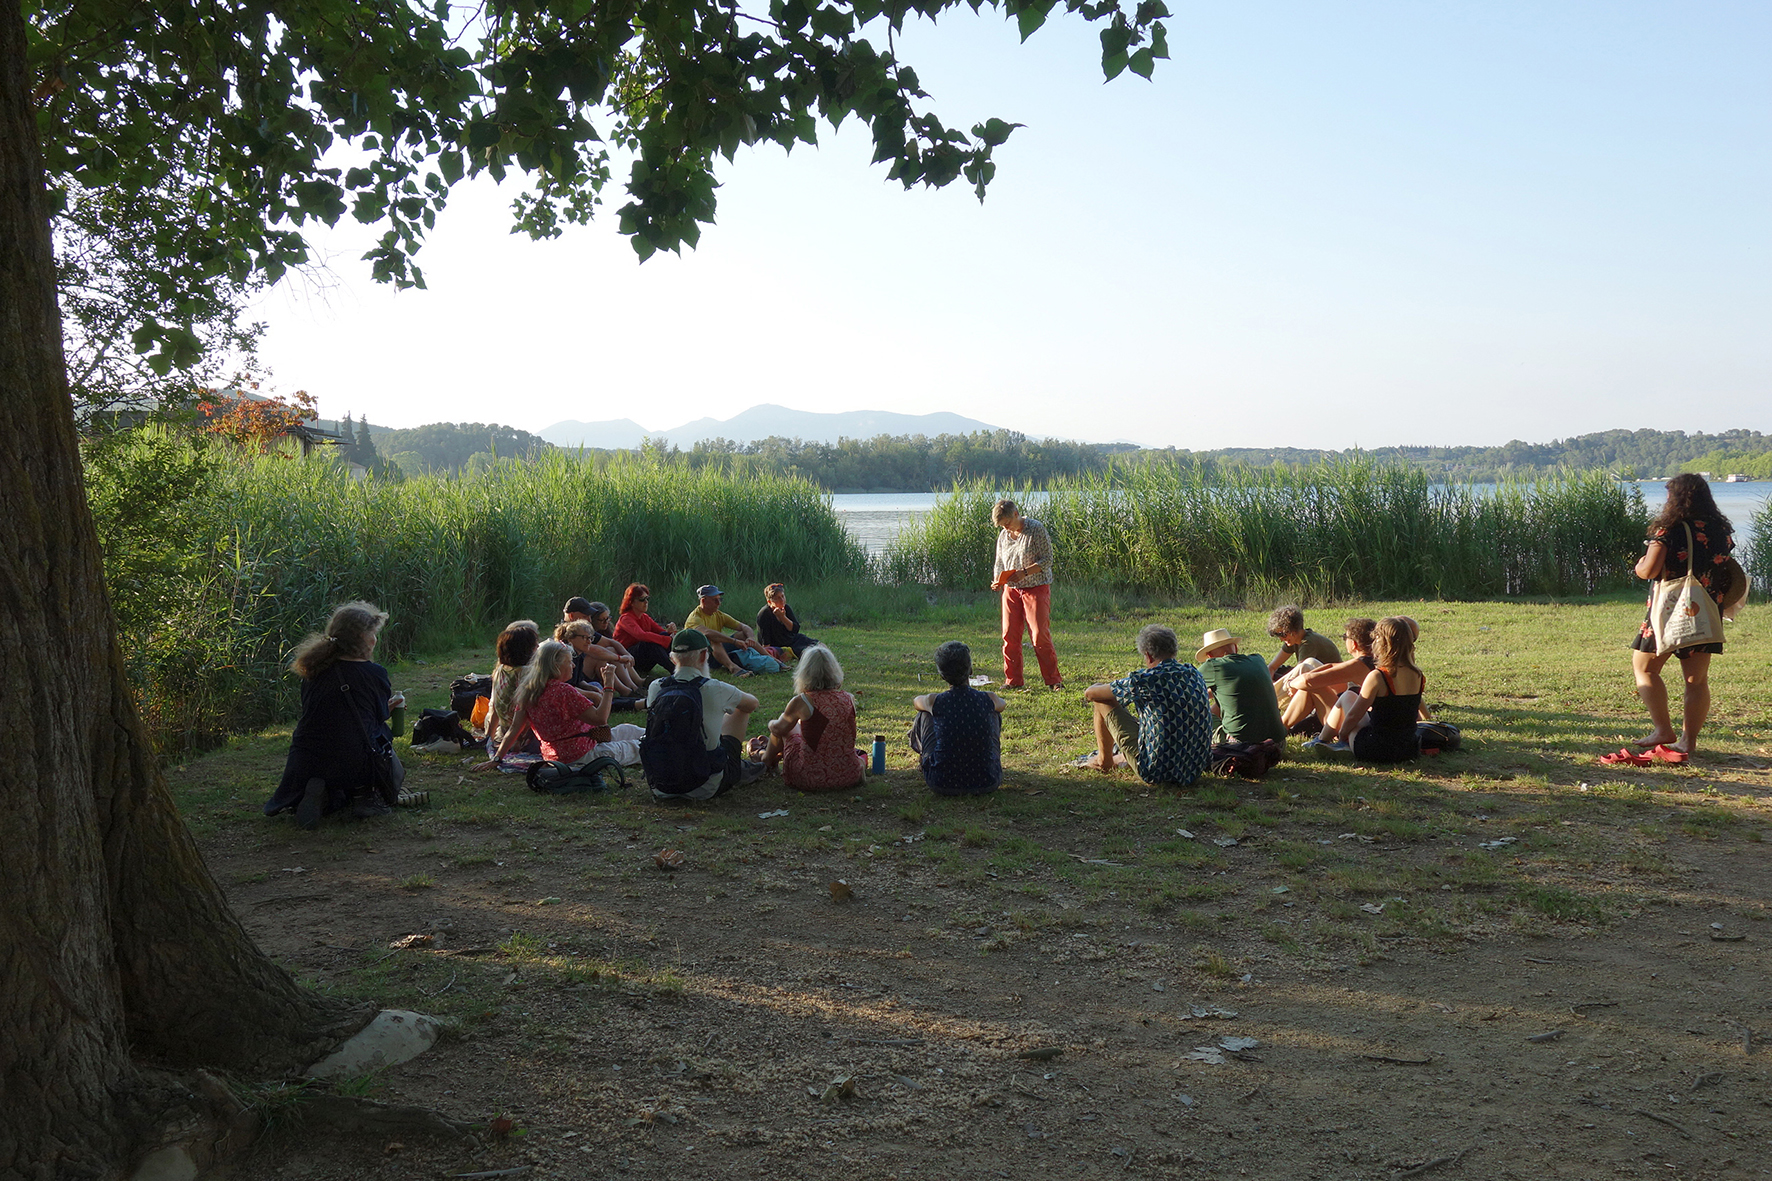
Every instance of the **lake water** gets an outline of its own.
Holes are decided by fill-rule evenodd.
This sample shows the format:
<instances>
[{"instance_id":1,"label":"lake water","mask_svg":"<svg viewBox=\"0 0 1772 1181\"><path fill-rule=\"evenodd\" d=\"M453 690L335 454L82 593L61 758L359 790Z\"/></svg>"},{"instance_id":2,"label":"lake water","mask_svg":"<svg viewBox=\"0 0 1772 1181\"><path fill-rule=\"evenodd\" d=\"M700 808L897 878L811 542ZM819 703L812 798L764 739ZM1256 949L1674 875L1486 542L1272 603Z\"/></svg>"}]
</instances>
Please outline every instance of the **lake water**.
<instances>
[{"instance_id":1,"label":"lake water","mask_svg":"<svg viewBox=\"0 0 1772 1181\"><path fill-rule=\"evenodd\" d=\"M944 493L884 493L880 494L835 494L830 497L832 508L849 531L873 554L883 551L905 525L931 510ZM1751 533L1750 524L1753 517L1772 495L1772 482L1757 481L1732 484L1718 482L1711 485L1713 495L1719 507L1735 525L1738 550L1745 548ZM1658 508L1664 495L1661 482L1645 482L1638 485L1652 513Z\"/></svg>"}]
</instances>

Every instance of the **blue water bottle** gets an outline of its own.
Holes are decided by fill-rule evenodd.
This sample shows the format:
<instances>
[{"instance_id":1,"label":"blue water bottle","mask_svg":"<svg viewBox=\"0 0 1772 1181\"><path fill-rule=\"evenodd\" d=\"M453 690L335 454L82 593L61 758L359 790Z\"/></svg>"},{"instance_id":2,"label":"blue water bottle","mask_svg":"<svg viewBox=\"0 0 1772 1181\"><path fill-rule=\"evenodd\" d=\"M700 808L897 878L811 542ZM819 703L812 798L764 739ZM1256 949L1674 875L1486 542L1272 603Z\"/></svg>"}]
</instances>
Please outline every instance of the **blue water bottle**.
<instances>
[{"instance_id":1,"label":"blue water bottle","mask_svg":"<svg viewBox=\"0 0 1772 1181\"><path fill-rule=\"evenodd\" d=\"M873 740L871 770L872 774L883 774L885 770L886 747L884 735L876 734Z\"/></svg>"}]
</instances>

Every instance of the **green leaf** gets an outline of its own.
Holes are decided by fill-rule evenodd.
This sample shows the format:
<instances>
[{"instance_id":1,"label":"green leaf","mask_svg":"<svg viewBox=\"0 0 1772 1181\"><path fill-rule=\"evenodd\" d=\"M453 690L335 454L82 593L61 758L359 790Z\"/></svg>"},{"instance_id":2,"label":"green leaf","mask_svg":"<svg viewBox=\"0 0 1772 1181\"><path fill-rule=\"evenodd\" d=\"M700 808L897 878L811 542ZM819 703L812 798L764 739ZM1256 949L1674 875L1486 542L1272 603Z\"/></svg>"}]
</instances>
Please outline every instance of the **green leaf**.
<instances>
[{"instance_id":1,"label":"green leaf","mask_svg":"<svg viewBox=\"0 0 1772 1181\"><path fill-rule=\"evenodd\" d=\"M1154 66L1152 47L1147 46L1131 54L1128 60L1128 68L1136 74L1148 80L1152 77Z\"/></svg>"},{"instance_id":2,"label":"green leaf","mask_svg":"<svg viewBox=\"0 0 1772 1181\"><path fill-rule=\"evenodd\" d=\"M1021 39L1024 43L1033 33L1043 26L1054 4L1050 2L1043 3L1035 2L1022 7L1016 15Z\"/></svg>"}]
</instances>

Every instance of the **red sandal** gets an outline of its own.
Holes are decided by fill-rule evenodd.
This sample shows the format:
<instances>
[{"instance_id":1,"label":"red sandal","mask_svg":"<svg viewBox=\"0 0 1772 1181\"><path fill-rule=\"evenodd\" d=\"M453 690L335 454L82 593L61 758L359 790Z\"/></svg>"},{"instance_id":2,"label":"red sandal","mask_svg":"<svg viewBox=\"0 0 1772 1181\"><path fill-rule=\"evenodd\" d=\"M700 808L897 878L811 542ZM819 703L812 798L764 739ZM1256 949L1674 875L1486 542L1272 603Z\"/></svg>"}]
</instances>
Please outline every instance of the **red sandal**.
<instances>
[{"instance_id":1,"label":"red sandal","mask_svg":"<svg viewBox=\"0 0 1772 1181\"><path fill-rule=\"evenodd\" d=\"M1649 756L1653 759L1675 765L1686 764L1691 756L1687 753L1665 745L1658 745L1650 750Z\"/></svg>"},{"instance_id":2,"label":"red sandal","mask_svg":"<svg viewBox=\"0 0 1772 1181\"><path fill-rule=\"evenodd\" d=\"M1654 763L1655 759L1647 754L1641 754L1622 748L1616 752L1598 757L1598 762L1607 765L1619 765L1648 766Z\"/></svg>"}]
</instances>

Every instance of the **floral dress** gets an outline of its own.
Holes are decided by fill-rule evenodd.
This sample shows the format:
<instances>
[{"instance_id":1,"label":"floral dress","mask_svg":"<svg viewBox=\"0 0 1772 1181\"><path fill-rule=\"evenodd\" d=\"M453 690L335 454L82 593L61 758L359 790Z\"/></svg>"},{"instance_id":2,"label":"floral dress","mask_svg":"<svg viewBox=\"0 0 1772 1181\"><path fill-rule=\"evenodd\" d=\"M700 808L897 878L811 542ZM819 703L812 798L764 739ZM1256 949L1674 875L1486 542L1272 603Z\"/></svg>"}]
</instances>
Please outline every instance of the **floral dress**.
<instances>
[{"instance_id":1,"label":"floral dress","mask_svg":"<svg viewBox=\"0 0 1772 1181\"><path fill-rule=\"evenodd\" d=\"M1718 568L1729 559L1735 544L1733 536L1722 532L1704 519L1693 519L1665 528L1656 527L1651 533L1650 540L1662 540L1666 554L1659 580L1684 578L1690 569L1719 607L1730 587L1730 572ZM1632 649L1652 653L1658 648L1650 615L1646 608L1645 619L1631 645ZM1698 652L1720 654L1724 645L1719 642L1677 649L1674 654L1682 658ZM1686 530L1683 526L1690 526L1692 553L1688 554ZM1648 603L1653 607L1653 586Z\"/></svg>"},{"instance_id":2,"label":"floral dress","mask_svg":"<svg viewBox=\"0 0 1772 1181\"><path fill-rule=\"evenodd\" d=\"M803 721L785 736L782 763L782 774L785 785L796 790L811 792L841 790L856 787L863 781L867 755L856 747L856 710L854 698L845 690L810 690L802 695L813 707L816 715ZM808 734L809 723L817 736L815 741Z\"/></svg>"}]
</instances>

